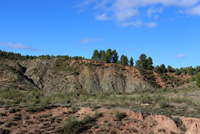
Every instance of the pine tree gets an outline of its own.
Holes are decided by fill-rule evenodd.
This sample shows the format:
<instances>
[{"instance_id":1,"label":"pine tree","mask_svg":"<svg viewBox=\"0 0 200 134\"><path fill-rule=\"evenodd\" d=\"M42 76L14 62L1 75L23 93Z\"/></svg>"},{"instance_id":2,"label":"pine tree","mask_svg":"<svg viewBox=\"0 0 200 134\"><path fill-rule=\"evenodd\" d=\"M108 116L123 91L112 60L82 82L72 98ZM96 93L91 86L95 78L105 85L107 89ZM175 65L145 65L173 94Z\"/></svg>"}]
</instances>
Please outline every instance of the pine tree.
<instances>
[{"instance_id":1,"label":"pine tree","mask_svg":"<svg viewBox=\"0 0 200 134\"><path fill-rule=\"evenodd\" d=\"M163 73L162 72L161 68L159 67L161 66L156 66L154 69L155 72L159 74Z\"/></svg>"},{"instance_id":2,"label":"pine tree","mask_svg":"<svg viewBox=\"0 0 200 134\"><path fill-rule=\"evenodd\" d=\"M121 61L121 65L127 66L128 64L128 60L127 56L123 55L122 55L120 59Z\"/></svg>"},{"instance_id":3,"label":"pine tree","mask_svg":"<svg viewBox=\"0 0 200 134\"><path fill-rule=\"evenodd\" d=\"M120 60L121 61L120 64L123 65L124 63L124 55L121 55Z\"/></svg>"},{"instance_id":4,"label":"pine tree","mask_svg":"<svg viewBox=\"0 0 200 134\"><path fill-rule=\"evenodd\" d=\"M112 50L110 49L109 48L106 52L106 56L105 61L107 63L111 63L112 54Z\"/></svg>"},{"instance_id":5,"label":"pine tree","mask_svg":"<svg viewBox=\"0 0 200 134\"><path fill-rule=\"evenodd\" d=\"M151 57L150 56L147 60L147 69L152 70L154 68L153 65L153 61Z\"/></svg>"},{"instance_id":6,"label":"pine tree","mask_svg":"<svg viewBox=\"0 0 200 134\"><path fill-rule=\"evenodd\" d=\"M100 50L98 54L98 60L102 60L102 54L106 52L102 50Z\"/></svg>"},{"instance_id":7,"label":"pine tree","mask_svg":"<svg viewBox=\"0 0 200 134\"><path fill-rule=\"evenodd\" d=\"M135 67L140 68L142 67L141 62L142 61L138 60L137 59Z\"/></svg>"},{"instance_id":8,"label":"pine tree","mask_svg":"<svg viewBox=\"0 0 200 134\"><path fill-rule=\"evenodd\" d=\"M160 67L161 69L161 73L166 73L166 68L164 64L163 63Z\"/></svg>"},{"instance_id":9,"label":"pine tree","mask_svg":"<svg viewBox=\"0 0 200 134\"><path fill-rule=\"evenodd\" d=\"M130 66L134 67L132 66L134 66L134 61L132 56L130 59Z\"/></svg>"},{"instance_id":10,"label":"pine tree","mask_svg":"<svg viewBox=\"0 0 200 134\"><path fill-rule=\"evenodd\" d=\"M167 71L172 73L173 71L174 73L174 69L169 65L168 64Z\"/></svg>"},{"instance_id":11,"label":"pine tree","mask_svg":"<svg viewBox=\"0 0 200 134\"><path fill-rule=\"evenodd\" d=\"M147 69L147 61L146 57L148 57L144 54L141 54L138 61L136 63L137 68L138 67L142 67L143 69Z\"/></svg>"},{"instance_id":12,"label":"pine tree","mask_svg":"<svg viewBox=\"0 0 200 134\"><path fill-rule=\"evenodd\" d=\"M93 53L92 59L94 60L98 60L99 54L97 49L95 49Z\"/></svg>"},{"instance_id":13,"label":"pine tree","mask_svg":"<svg viewBox=\"0 0 200 134\"><path fill-rule=\"evenodd\" d=\"M118 54L116 50L113 50L112 53L112 61L113 63L117 63L118 61Z\"/></svg>"},{"instance_id":14,"label":"pine tree","mask_svg":"<svg viewBox=\"0 0 200 134\"><path fill-rule=\"evenodd\" d=\"M105 61L106 54L104 50L100 52L101 56L101 60L104 61Z\"/></svg>"},{"instance_id":15,"label":"pine tree","mask_svg":"<svg viewBox=\"0 0 200 134\"><path fill-rule=\"evenodd\" d=\"M124 65L127 66L128 66L129 62L127 56L125 56L124 59Z\"/></svg>"}]
</instances>

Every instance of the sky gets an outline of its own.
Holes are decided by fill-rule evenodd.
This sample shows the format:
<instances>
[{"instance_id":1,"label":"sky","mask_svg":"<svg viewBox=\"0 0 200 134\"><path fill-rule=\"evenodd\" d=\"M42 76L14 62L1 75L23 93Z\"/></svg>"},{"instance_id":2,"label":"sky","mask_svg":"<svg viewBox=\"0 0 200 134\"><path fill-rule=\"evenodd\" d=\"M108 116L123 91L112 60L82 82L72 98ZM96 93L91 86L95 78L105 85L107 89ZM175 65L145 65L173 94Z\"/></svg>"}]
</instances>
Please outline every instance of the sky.
<instances>
[{"instance_id":1,"label":"sky","mask_svg":"<svg viewBox=\"0 0 200 134\"><path fill-rule=\"evenodd\" d=\"M154 66L163 64L178 68L183 67L200 65L199 61L200 53L200 0L0 0L0 50L11 52L20 53L23 55L58 55L81 56L90 59L94 50L106 50L110 48L117 50L120 57L123 54L128 56L128 58L132 57L136 61L142 53L153 58Z\"/></svg>"}]
</instances>

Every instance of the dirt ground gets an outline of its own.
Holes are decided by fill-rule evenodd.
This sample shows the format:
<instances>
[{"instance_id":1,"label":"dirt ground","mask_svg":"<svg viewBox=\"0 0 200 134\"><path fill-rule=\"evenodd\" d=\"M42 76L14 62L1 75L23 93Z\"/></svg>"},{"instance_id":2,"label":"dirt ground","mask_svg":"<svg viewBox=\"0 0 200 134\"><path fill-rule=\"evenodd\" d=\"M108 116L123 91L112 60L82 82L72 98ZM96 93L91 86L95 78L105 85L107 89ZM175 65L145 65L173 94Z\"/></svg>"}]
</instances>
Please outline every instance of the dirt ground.
<instances>
[{"instance_id":1,"label":"dirt ground","mask_svg":"<svg viewBox=\"0 0 200 134\"><path fill-rule=\"evenodd\" d=\"M8 107L0 108L0 133L4 134L8 133L17 134L51 134L64 133L63 129L63 124L69 116L73 116L80 120L84 119L85 116L89 116L93 117L97 112L102 115L97 118L87 123L82 126L81 132L86 134L90 133L105 134L132 134L136 133L145 134L178 134L182 133L189 134L200 134L200 119L179 117L169 117L161 115L144 115L140 113L135 113L130 110L126 109L110 109L102 108L96 109L81 107L74 111L71 107L53 107L41 110L33 111L28 111L26 107L22 107L18 106L16 107ZM124 114L119 118L116 117L120 116L115 113L122 113Z\"/></svg>"}]
</instances>

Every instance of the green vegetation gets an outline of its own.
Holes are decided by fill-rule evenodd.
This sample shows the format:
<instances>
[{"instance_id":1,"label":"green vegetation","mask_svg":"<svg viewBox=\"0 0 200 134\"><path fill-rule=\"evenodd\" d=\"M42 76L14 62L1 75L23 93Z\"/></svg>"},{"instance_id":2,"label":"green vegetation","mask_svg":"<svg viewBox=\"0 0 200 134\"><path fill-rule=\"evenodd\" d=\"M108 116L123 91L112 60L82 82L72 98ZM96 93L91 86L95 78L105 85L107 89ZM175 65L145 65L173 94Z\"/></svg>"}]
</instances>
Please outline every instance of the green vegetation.
<instances>
[{"instance_id":1,"label":"green vegetation","mask_svg":"<svg viewBox=\"0 0 200 134\"><path fill-rule=\"evenodd\" d=\"M47 55L41 55L37 57L37 56L22 55L18 53L9 52L1 51L0 49L0 59L4 59L17 60L32 60L37 58L44 59L59 58L67 59L71 59L78 60L85 59L84 57L74 56L76 57L71 57L67 55L59 55L55 56L51 55L53 56Z\"/></svg>"},{"instance_id":2,"label":"green vegetation","mask_svg":"<svg viewBox=\"0 0 200 134\"><path fill-rule=\"evenodd\" d=\"M118 61L118 54L116 50L113 50L113 51L110 49L109 48L106 52L103 50L98 51L97 48L95 51L94 49L93 55L91 59L96 60L101 60L105 62L106 63L117 63Z\"/></svg>"},{"instance_id":3,"label":"green vegetation","mask_svg":"<svg viewBox=\"0 0 200 134\"><path fill-rule=\"evenodd\" d=\"M157 73L161 74L169 72L170 73L174 73L175 71L175 75L179 75L183 74L185 75L187 74L192 75L196 75L199 71L200 73L200 66L198 66L195 68L191 67L193 66L185 67L186 68L181 67L180 69L176 68L172 68L169 64L167 68L166 68L164 64L157 66L154 68L153 63L153 59L150 57L147 58L146 54L141 54L138 61L137 59L136 62L136 67L139 68L151 70L153 70L153 68ZM118 63L127 66L127 65L134 66L133 58L131 56L130 61L129 61L127 56L123 55L122 55L120 59L122 61L118 61L118 56L119 58L117 51L115 50L108 49L107 51L103 50L98 51L97 48L95 51L94 49L93 55L91 59L96 60L102 61L106 63ZM59 55L55 56L51 55L32 56L26 55L25 56L18 53L9 52L1 51L0 49L0 59L22 60L30 60L39 58L42 59L51 59L55 58L67 60L67 59L72 60L80 60L85 59L84 57L74 56L76 57L71 57L67 55Z\"/></svg>"},{"instance_id":4,"label":"green vegetation","mask_svg":"<svg viewBox=\"0 0 200 134\"><path fill-rule=\"evenodd\" d=\"M127 56L123 55L122 55L120 59L120 64L126 66L128 66L129 62Z\"/></svg>"},{"instance_id":5,"label":"green vegetation","mask_svg":"<svg viewBox=\"0 0 200 134\"><path fill-rule=\"evenodd\" d=\"M130 62L130 66L133 67L134 66L134 62L133 57L131 57Z\"/></svg>"},{"instance_id":6,"label":"green vegetation","mask_svg":"<svg viewBox=\"0 0 200 134\"><path fill-rule=\"evenodd\" d=\"M159 104L160 108L165 108L169 106L169 104L168 104L166 99L165 98L161 100L159 100Z\"/></svg>"},{"instance_id":7,"label":"green vegetation","mask_svg":"<svg viewBox=\"0 0 200 134\"><path fill-rule=\"evenodd\" d=\"M0 89L0 105L12 105L14 104L27 105L27 111L34 112L45 108L46 107L51 106L51 104L72 106L71 113L76 113L79 109L80 106L89 107L95 108L95 110L101 107L107 107L114 108L116 107L129 108L136 112L147 113L161 114L170 116L171 115L176 115L193 117L200 118L199 113L200 100L197 94L199 94L199 89L191 87L187 88L177 89L176 88L170 89L158 89L136 90L131 93L118 93L114 94L103 92L89 92L84 90L80 90L76 92L55 92L51 93L40 90L25 91L16 89L10 90L6 90ZM97 118L103 115L100 113L96 112L93 118ZM147 106L143 107L142 104L147 104ZM116 115L118 116L118 111Z\"/></svg>"},{"instance_id":8,"label":"green vegetation","mask_svg":"<svg viewBox=\"0 0 200 134\"><path fill-rule=\"evenodd\" d=\"M200 72L199 72L196 77L196 82L198 87L200 87Z\"/></svg>"},{"instance_id":9,"label":"green vegetation","mask_svg":"<svg viewBox=\"0 0 200 134\"><path fill-rule=\"evenodd\" d=\"M123 112L117 110L113 113L115 114L115 118L117 121L121 121L122 119L126 117L126 114Z\"/></svg>"},{"instance_id":10,"label":"green vegetation","mask_svg":"<svg viewBox=\"0 0 200 134\"><path fill-rule=\"evenodd\" d=\"M102 116L98 115L100 114L96 115L93 117L92 117L88 115L86 115L83 119L79 121L76 117L72 116L68 117L66 121L63 124L63 134L78 134L82 132L82 130L86 129L85 128L87 129L86 125L93 122L98 118Z\"/></svg>"},{"instance_id":11,"label":"green vegetation","mask_svg":"<svg viewBox=\"0 0 200 134\"><path fill-rule=\"evenodd\" d=\"M79 134L81 131L82 124L73 116L69 117L68 118L63 125L63 134L69 134L70 133L75 134Z\"/></svg>"},{"instance_id":12,"label":"green vegetation","mask_svg":"<svg viewBox=\"0 0 200 134\"><path fill-rule=\"evenodd\" d=\"M143 77L143 81L144 80L148 82L155 88L161 88L161 87L158 83L157 85L156 79L153 73L153 71L149 70L144 70L146 69L139 68L140 73Z\"/></svg>"}]
</instances>

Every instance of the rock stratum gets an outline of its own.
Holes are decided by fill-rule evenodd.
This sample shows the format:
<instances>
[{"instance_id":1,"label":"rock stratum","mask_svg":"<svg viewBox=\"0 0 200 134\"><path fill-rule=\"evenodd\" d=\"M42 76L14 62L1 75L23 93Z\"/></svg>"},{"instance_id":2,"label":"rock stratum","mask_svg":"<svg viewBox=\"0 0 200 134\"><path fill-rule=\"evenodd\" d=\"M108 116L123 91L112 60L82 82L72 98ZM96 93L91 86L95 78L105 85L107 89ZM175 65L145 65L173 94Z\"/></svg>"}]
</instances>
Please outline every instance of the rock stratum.
<instances>
[{"instance_id":1,"label":"rock stratum","mask_svg":"<svg viewBox=\"0 0 200 134\"><path fill-rule=\"evenodd\" d=\"M104 63L100 61L84 60L68 60L60 58L46 59L42 59L39 58L31 60L15 60L1 59L0 70L0 84L1 88L17 88L25 90L36 88L45 90L46 91L68 91L85 90L95 92L95 91L110 92L131 92L135 90L138 90L154 88L155 84L158 87L173 87L177 85L173 81L173 79L169 80L170 75L166 74L164 75L169 77L163 82L160 75L152 71L150 72L147 71L149 75L143 74L137 69L133 67L123 66L119 64L115 64L111 63L110 64ZM180 82L184 83L182 77L177 77L176 80Z\"/></svg>"}]
</instances>

